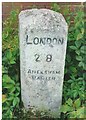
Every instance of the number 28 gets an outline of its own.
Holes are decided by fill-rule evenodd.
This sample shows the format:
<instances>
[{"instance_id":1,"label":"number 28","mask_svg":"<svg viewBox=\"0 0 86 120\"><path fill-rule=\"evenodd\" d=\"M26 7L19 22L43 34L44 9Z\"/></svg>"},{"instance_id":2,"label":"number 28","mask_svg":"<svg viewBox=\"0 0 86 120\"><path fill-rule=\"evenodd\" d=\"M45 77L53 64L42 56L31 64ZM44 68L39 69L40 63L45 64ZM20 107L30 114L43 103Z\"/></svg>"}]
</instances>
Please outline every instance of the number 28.
<instances>
[{"instance_id":1,"label":"number 28","mask_svg":"<svg viewBox=\"0 0 86 120\"><path fill-rule=\"evenodd\" d=\"M52 56L53 55L49 54L45 56L47 57L45 58L47 62L51 62L52 60ZM35 60L36 62L40 62L40 55L38 54L33 55L35 56Z\"/></svg>"}]
</instances>

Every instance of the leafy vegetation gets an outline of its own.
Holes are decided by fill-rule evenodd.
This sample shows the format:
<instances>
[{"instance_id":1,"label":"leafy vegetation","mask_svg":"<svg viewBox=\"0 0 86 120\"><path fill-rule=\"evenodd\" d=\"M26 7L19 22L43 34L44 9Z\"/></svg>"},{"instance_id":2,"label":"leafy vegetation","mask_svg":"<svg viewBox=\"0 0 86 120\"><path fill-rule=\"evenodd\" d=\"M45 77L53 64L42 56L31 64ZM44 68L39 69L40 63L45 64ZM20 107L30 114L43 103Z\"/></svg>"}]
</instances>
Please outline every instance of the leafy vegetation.
<instances>
[{"instance_id":1,"label":"leafy vegetation","mask_svg":"<svg viewBox=\"0 0 86 120\"><path fill-rule=\"evenodd\" d=\"M86 36L84 33L84 15L83 8L82 6L77 9L73 12L70 11L69 7L65 5L64 7L64 11L62 13L61 7L63 6L59 6L55 3L53 4L52 5L52 10L59 12L63 14L68 24L69 28L68 38L67 49L66 59L65 72L63 91L63 106L62 104L61 109L62 115L61 113L61 118L85 118L85 97L86 93L85 88L85 84L86 72L85 74L86 66L86 60L85 62L86 54L86 46L85 48L86 41L85 43ZM37 111L35 114L31 111L28 112L28 115L25 110L21 104L20 100L21 96L20 91L20 73L19 69L20 65L19 56L19 47L18 28L18 17L19 11L17 10L12 10L10 16L3 24L2 47L3 47L2 52L2 63L3 61L2 70L2 75L3 79L2 82L3 92L2 96L3 100L2 99L3 105L3 118L17 118L26 119L27 117L31 117L32 115L38 117L36 116L41 116L41 113Z\"/></svg>"},{"instance_id":2,"label":"leafy vegetation","mask_svg":"<svg viewBox=\"0 0 86 120\"><path fill-rule=\"evenodd\" d=\"M66 5L64 8L64 15L69 27L68 39L67 52L66 58L65 73L64 87L63 92L63 104L64 104L61 109L61 113L62 112L64 113L64 117L71 118L84 118L85 116L84 112L85 110L84 106L85 98L85 81L84 81L86 77L84 76L86 76L85 72L86 68L86 63L85 58L86 54L85 49L86 49L85 44L86 44L85 39L86 37L84 33L84 14L83 9L82 7L78 9L75 10L74 13L70 11L70 10ZM54 10L58 12L60 12L61 11L60 6L59 6L56 4L54 4L53 7ZM68 17L66 17L67 15ZM73 18L73 22L72 20ZM68 15L69 13L69 16Z\"/></svg>"},{"instance_id":3,"label":"leafy vegetation","mask_svg":"<svg viewBox=\"0 0 86 120\"><path fill-rule=\"evenodd\" d=\"M20 83L19 78L20 80L19 75L20 77L19 72L19 52L18 35L18 29L17 16L19 12L17 11L12 11L10 16L11 17L7 19L3 24L4 25L3 29L3 33L2 38L3 36L2 45L3 48L2 53L2 63L3 61L2 69L3 77L2 75L3 79L2 82L3 92L2 90L3 94L2 97L3 101L2 99L3 105L3 117L6 118L13 118L13 114L15 110L15 109L19 107L20 97Z\"/></svg>"}]
</instances>

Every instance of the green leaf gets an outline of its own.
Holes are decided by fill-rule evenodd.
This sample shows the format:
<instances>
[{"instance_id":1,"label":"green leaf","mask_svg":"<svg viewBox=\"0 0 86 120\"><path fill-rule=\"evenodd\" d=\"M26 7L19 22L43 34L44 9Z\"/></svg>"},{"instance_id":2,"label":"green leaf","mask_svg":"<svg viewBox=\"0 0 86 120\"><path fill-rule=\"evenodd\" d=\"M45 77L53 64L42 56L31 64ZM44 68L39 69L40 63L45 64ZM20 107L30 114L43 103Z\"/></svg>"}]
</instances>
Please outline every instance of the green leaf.
<instances>
[{"instance_id":1,"label":"green leaf","mask_svg":"<svg viewBox=\"0 0 86 120\"><path fill-rule=\"evenodd\" d=\"M76 54L80 55L80 50L76 50L76 52L75 50Z\"/></svg>"},{"instance_id":2,"label":"green leaf","mask_svg":"<svg viewBox=\"0 0 86 120\"><path fill-rule=\"evenodd\" d=\"M3 82L6 83L10 83L15 84L14 80L13 80L6 74L4 74L3 77Z\"/></svg>"},{"instance_id":3,"label":"green leaf","mask_svg":"<svg viewBox=\"0 0 86 120\"><path fill-rule=\"evenodd\" d=\"M86 54L86 46L82 46L80 49L80 52L84 54Z\"/></svg>"},{"instance_id":4,"label":"green leaf","mask_svg":"<svg viewBox=\"0 0 86 120\"><path fill-rule=\"evenodd\" d=\"M76 50L77 49L76 46L69 46L72 50Z\"/></svg>"},{"instance_id":5,"label":"green leaf","mask_svg":"<svg viewBox=\"0 0 86 120\"><path fill-rule=\"evenodd\" d=\"M13 93L15 91L15 87L13 87L15 86L11 87L10 91L11 89L10 93Z\"/></svg>"},{"instance_id":6,"label":"green leaf","mask_svg":"<svg viewBox=\"0 0 86 120\"><path fill-rule=\"evenodd\" d=\"M18 91L15 95L16 97L19 96L20 93Z\"/></svg>"},{"instance_id":7,"label":"green leaf","mask_svg":"<svg viewBox=\"0 0 86 120\"><path fill-rule=\"evenodd\" d=\"M11 79L7 74L4 74L3 77L3 82L4 82L8 83Z\"/></svg>"},{"instance_id":8,"label":"green leaf","mask_svg":"<svg viewBox=\"0 0 86 120\"><path fill-rule=\"evenodd\" d=\"M20 91L20 87L16 87L17 90Z\"/></svg>"},{"instance_id":9,"label":"green leaf","mask_svg":"<svg viewBox=\"0 0 86 120\"><path fill-rule=\"evenodd\" d=\"M83 62L79 62L78 66L80 67L84 67L84 63Z\"/></svg>"},{"instance_id":10,"label":"green leaf","mask_svg":"<svg viewBox=\"0 0 86 120\"><path fill-rule=\"evenodd\" d=\"M12 101L14 98L14 96L9 96L7 100Z\"/></svg>"},{"instance_id":11,"label":"green leaf","mask_svg":"<svg viewBox=\"0 0 86 120\"><path fill-rule=\"evenodd\" d=\"M72 106L73 102L72 99L69 98L66 102L69 106Z\"/></svg>"},{"instance_id":12,"label":"green leaf","mask_svg":"<svg viewBox=\"0 0 86 120\"><path fill-rule=\"evenodd\" d=\"M82 32L81 34L80 32L77 36L77 40L81 39L83 36Z\"/></svg>"},{"instance_id":13,"label":"green leaf","mask_svg":"<svg viewBox=\"0 0 86 120\"><path fill-rule=\"evenodd\" d=\"M81 28L81 31L83 35L84 33L84 28Z\"/></svg>"},{"instance_id":14,"label":"green leaf","mask_svg":"<svg viewBox=\"0 0 86 120\"><path fill-rule=\"evenodd\" d=\"M15 97L13 101L13 106L16 106L19 102L19 98L17 97Z\"/></svg>"},{"instance_id":15,"label":"green leaf","mask_svg":"<svg viewBox=\"0 0 86 120\"><path fill-rule=\"evenodd\" d=\"M69 68L70 70L71 71L74 73L78 72L77 71L75 67L72 66Z\"/></svg>"},{"instance_id":16,"label":"green leaf","mask_svg":"<svg viewBox=\"0 0 86 120\"><path fill-rule=\"evenodd\" d=\"M13 89L14 85L12 84L8 84L5 86L3 87L11 90L12 87Z\"/></svg>"},{"instance_id":17,"label":"green leaf","mask_svg":"<svg viewBox=\"0 0 86 120\"><path fill-rule=\"evenodd\" d=\"M7 99L5 94L3 94L2 97L2 103L4 103Z\"/></svg>"},{"instance_id":18,"label":"green leaf","mask_svg":"<svg viewBox=\"0 0 86 120\"><path fill-rule=\"evenodd\" d=\"M70 117L71 118L76 118L77 114L76 111L72 111L72 113L71 111L69 115Z\"/></svg>"},{"instance_id":19,"label":"green leaf","mask_svg":"<svg viewBox=\"0 0 86 120\"><path fill-rule=\"evenodd\" d=\"M81 45L81 40L76 40L75 43L75 44L78 49Z\"/></svg>"},{"instance_id":20,"label":"green leaf","mask_svg":"<svg viewBox=\"0 0 86 120\"><path fill-rule=\"evenodd\" d=\"M15 64L16 63L14 59L11 59L10 62L10 64Z\"/></svg>"},{"instance_id":21,"label":"green leaf","mask_svg":"<svg viewBox=\"0 0 86 120\"><path fill-rule=\"evenodd\" d=\"M76 98L78 94L79 93L75 90L73 94L73 97Z\"/></svg>"},{"instance_id":22,"label":"green leaf","mask_svg":"<svg viewBox=\"0 0 86 120\"><path fill-rule=\"evenodd\" d=\"M10 50L8 52L7 50L6 56L9 61L12 57L12 54Z\"/></svg>"},{"instance_id":23,"label":"green leaf","mask_svg":"<svg viewBox=\"0 0 86 120\"><path fill-rule=\"evenodd\" d=\"M82 57L80 56L76 56L76 60L81 61L82 61Z\"/></svg>"},{"instance_id":24,"label":"green leaf","mask_svg":"<svg viewBox=\"0 0 86 120\"><path fill-rule=\"evenodd\" d=\"M11 119L13 116L11 109L8 109L6 112L7 117L9 118L9 115Z\"/></svg>"},{"instance_id":25,"label":"green leaf","mask_svg":"<svg viewBox=\"0 0 86 120\"><path fill-rule=\"evenodd\" d=\"M2 66L2 73L8 73L7 67Z\"/></svg>"},{"instance_id":26,"label":"green leaf","mask_svg":"<svg viewBox=\"0 0 86 120\"><path fill-rule=\"evenodd\" d=\"M86 114L85 113L85 107L79 107L81 108L77 109L77 112L78 118L85 118Z\"/></svg>"},{"instance_id":27,"label":"green leaf","mask_svg":"<svg viewBox=\"0 0 86 120\"><path fill-rule=\"evenodd\" d=\"M72 111L73 108L67 105L62 105L61 109L59 110L64 113L71 111Z\"/></svg>"},{"instance_id":28,"label":"green leaf","mask_svg":"<svg viewBox=\"0 0 86 120\"><path fill-rule=\"evenodd\" d=\"M60 8L58 4L57 3L53 3L52 9L57 12L59 12Z\"/></svg>"},{"instance_id":29,"label":"green leaf","mask_svg":"<svg viewBox=\"0 0 86 120\"><path fill-rule=\"evenodd\" d=\"M6 33L2 35L2 37L5 41L7 39L9 35L8 30Z\"/></svg>"},{"instance_id":30,"label":"green leaf","mask_svg":"<svg viewBox=\"0 0 86 120\"><path fill-rule=\"evenodd\" d=\"M71 83L74 81L71 79L70 79L66 82Z\"/></svg>"},{"instance_id":31,"label":"green leaf","mask_svg":"<svg viewBox=\"0 0 86 120\"><path fill-rule=\"evenodd\" d=\"M75 107L78 108L80 107L81 103L80 98L78 99L74 102Z\"/></svg>"}]
</instances>

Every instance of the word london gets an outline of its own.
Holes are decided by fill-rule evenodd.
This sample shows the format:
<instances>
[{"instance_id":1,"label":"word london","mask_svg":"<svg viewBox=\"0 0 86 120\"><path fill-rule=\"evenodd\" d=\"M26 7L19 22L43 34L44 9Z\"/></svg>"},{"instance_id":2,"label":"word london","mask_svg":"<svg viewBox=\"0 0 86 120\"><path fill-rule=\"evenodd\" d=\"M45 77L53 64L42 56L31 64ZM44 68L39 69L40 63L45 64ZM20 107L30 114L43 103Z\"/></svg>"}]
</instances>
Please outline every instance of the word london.
<instances>
[{"instance_id":1,"label":"word london","mask_svg":"<svg viewBox=\"0 0 86 120\"><path fill-rule=\"evenodd\" d=\"M62 45L64 41L64 38L55 38L57 37L53 38L47 37L48 38L44 37L43 38L41 37L42 38L34 37L33 41L31 41L33 40L29 41L28 36L27 34L26 38L26 42L27 44L31 44L38 45L38 44L45 45L47 44L52 45L61 44Z\"/></svg>"}]
</instances>

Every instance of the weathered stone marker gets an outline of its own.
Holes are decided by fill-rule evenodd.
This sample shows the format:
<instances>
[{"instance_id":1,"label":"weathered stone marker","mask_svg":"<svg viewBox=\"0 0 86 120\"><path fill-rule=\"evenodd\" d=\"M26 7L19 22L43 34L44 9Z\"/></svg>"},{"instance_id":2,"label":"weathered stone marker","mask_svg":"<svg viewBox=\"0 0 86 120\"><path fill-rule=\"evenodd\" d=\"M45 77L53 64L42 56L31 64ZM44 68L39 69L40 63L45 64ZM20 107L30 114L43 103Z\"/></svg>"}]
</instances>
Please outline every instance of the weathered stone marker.
<instances>
[{"instance_id":1,"label":"weathered stone marker","mask_svg":"<svg viewBox=\"0 0 86 120\"><path fill-rule=\"evenodd\" d=\"M61 105L62 97L62 91L64 72L65 59L66 51L67 38L68 28L67 24L65 21L64 17L59 13L46 9L33 9L29 10L26 10L22 11L19 15L19 26L20 46L20 56L21 76L21 88L22 98L24 105L27 110L30 108L34 109L32 110L44 111L48 112L49 116L56 117L54 118L58 117L59 111Z\"/></svg>"}]
</instances>

